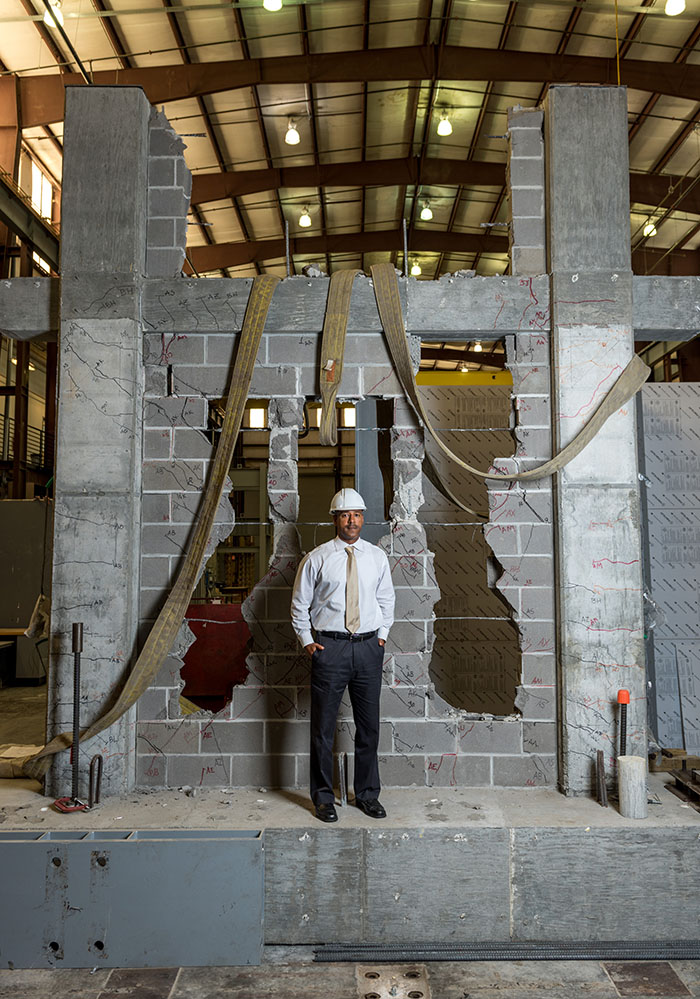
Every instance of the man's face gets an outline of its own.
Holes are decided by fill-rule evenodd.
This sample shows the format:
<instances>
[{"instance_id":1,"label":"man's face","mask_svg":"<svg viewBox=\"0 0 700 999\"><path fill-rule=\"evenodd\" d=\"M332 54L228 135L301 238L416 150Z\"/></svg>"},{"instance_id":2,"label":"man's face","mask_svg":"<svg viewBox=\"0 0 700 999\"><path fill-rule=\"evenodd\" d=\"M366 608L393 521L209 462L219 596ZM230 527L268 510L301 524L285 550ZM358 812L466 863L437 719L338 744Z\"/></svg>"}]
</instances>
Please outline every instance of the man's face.
<instances>
[{"instance_id":1,"label":"man's face","mask_svg":"<svg viewBox=\"0 0 700 999\"><path fill-rule=\"evenodd\" d=\"M338 537L345 543L352 544L359 538L364 521L364 516L362 511L356 510L338 512L333 515Z\"/></svg>"}]
</instances>

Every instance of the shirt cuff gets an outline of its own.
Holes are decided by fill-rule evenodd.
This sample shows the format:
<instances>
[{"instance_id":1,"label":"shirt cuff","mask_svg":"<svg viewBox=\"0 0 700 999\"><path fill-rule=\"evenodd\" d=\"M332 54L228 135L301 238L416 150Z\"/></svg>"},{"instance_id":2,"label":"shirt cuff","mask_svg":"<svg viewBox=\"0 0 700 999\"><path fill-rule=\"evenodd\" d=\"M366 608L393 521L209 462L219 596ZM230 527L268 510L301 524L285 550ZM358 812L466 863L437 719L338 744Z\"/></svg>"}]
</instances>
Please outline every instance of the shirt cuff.
<instances>
[{"instance_id":1,"label":"shirt cuff","mask_svg":"<svg viewBox=\"0 0 700 999\"><path fill-rule=\"evenodd\" d=\"M307 631L298 634L297 636L301 644L305 649L309 644L313 644L315 640L311 631Z\"/></svg>"},{"instance_id":2,"label":"shirt cuff","mask_svg":"<svg viewBox=\"0 0 700 999\"><path fill-rule=\"evenodd\" d=\"M387 637L388 637L389 629L384 627L379 627L377 634L378 639L386 641Z\"/></svg>"}]
</instances>

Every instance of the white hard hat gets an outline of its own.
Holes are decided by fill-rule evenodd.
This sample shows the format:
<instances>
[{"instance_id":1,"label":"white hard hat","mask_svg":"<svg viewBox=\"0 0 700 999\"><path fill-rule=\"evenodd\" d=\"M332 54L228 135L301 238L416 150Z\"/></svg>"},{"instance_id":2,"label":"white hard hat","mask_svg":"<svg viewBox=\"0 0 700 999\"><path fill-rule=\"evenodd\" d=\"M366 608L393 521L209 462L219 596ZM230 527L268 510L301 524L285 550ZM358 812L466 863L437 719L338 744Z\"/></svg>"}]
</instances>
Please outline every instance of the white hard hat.
<instances>
[{"instance_id":1,"label":"white hard hat","mask_svg":"<svg viewBox=\"0 0 700 999\"><path fill-rule=\"evenodd\" d=\"M343 511L354 510L365 510L366 506L362 497L354 488L345 488L338 491L331 500L330 509L331 514Z\"/></svg>"}]
</instances>

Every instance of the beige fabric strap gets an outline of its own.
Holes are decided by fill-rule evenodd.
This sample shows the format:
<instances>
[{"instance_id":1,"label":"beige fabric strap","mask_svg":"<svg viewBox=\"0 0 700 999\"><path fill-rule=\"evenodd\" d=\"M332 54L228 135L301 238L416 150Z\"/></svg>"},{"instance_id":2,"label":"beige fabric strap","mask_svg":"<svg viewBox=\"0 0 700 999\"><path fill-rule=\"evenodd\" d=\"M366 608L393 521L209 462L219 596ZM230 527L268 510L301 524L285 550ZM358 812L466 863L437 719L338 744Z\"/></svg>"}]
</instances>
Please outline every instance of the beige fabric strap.
<instances>
[{"instance_id":1,"label":"beige fabric strap","mask_svg":"<svg viewBox=\"0 0 700 999\"><path fill-rule=\"evenodd\" d=\"M351 546L347 546L346 550L348 557L346 569L346 601L345 622L347 630L352 634L358 633L360 626L359 591L359 583L357 565L354 551Z\"/></svg>"},{"instance_id":2,"label":"beige fabric strap","mask_svg":"<svg viewBox=\"0 0 700 999\"><path fill-rule=\"evenodd\" d=\"M319 431L319 440L321 445L337 445L335 401L342 376L346 334L353 282L358 271L354 269L336 271L331 277L330 282L322 337L319 382L322 404Z\"/></svg>"},{"instance_id":3,"label":"beige fabric strap","mask_svg":"<svg viewBox=\"0 0 700 999\"><path fill-rule=\"evenodd\" d=\"M81 741L92 738L118 720L138 699L148 687L172 648L200 573L216 512L230 467L247 399L255 361L273 293L280 278L267 274L255 277L248 302L232 374L224 421L195 526L182 567L163 607L147 638L143 648L114 705L81 733ZM72 733L64 732L57 736L35 756L24 763L24 775L39 779L46 774L53 754L69 747L72 743Z\"/></svg>"},{"instance_id":4,"label":"beige fabric strap","mask_svg":"<svg viewBox=\"0 0 700 999\"><path fill-rule=\"evenodd\" d=\"M651 369L635 354L602 402L575 438L550 460L537 467L514 474L481 471L463 461L444 444L431 424L417 390L402 313L396 272L392 264L384 263L371 266L375 295L382 323L395 368L405 392L428 432L445 455L452 461L467 471L483 479L517 481L537 480L554 474L580 453L594 437L609 418L630 400L648 378ZM470 513L475 513L451 496L458 506Z\"/></svg>"}]
</instances>

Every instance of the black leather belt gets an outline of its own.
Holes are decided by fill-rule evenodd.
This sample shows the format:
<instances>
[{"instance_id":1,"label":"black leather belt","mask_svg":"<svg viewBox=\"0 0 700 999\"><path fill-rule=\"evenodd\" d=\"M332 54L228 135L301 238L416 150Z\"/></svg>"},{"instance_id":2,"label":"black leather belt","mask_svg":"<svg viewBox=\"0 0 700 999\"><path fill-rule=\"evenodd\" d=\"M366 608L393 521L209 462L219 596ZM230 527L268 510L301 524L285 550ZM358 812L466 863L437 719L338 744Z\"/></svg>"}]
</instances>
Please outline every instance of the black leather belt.
<instances>
[{"instance_id":1,"label":"black leather belt","mask_svg":"<svg viewBox=\"0 0 700 999\"><path fill-rule=\"evenodd\" d=\"M365 633L358 633L352 634L343 632L323 631L316 632L319 637L326 637L338 640L342 640L354 642L360 642L368 640L376 636L378 632L374 631Z\"/></svg>"}]
</instances>

